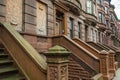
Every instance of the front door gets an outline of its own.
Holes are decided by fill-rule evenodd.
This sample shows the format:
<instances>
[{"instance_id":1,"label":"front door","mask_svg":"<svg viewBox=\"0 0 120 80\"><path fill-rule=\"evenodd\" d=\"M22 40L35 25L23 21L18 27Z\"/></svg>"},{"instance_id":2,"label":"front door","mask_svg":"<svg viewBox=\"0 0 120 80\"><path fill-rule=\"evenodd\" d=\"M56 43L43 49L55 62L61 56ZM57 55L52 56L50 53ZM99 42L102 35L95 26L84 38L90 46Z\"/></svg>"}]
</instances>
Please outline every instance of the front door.
<instances>
[{"instance_id":1,"label":"front door","mask_svg":"<svg viewBox=\"0 0 120 80\"><path fill-rule=\"evenodd\" d=\"M61 20L57 20L56 18L56 35L58 35L62 34L62 28L61 30L62 26L62 21Z\"/></svg>"},{"instance_id":2,"label":"front door","mask_svg":"<svg viewBox=\"0 0 120 80\"><path fill-rule=\"evenodd\" d=\"M63 29L64 25L63 24L63 13L62 13L58 11L56 13L56 24L55 31L55 35L62 35L64 30Z\"/></svg>"}]
</instances>

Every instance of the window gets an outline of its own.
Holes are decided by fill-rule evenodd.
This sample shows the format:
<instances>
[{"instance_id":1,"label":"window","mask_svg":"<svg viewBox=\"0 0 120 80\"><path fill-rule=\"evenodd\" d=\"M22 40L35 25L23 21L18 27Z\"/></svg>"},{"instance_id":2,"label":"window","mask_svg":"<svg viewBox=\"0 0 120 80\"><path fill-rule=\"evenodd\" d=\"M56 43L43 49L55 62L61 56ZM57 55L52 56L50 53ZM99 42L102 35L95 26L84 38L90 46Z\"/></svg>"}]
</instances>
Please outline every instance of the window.
<instances>
[{"instance_id":1,"label":"window","mask_svg":"<svg viewBox=\"0 0 120 80\"><path fill-rule=\"evenodd\" d=\"M94 2L93 7L93 14L96 15L96 6Z\"/></svg>"},{"instance_id":2,"label":"window","mask_svg":"<svg viewBox=\"0 0 120 80\"><path fill-rule=\"evenodd\" d=\"M117 44L117 40L115 38L111 38L112 43L115 47Z\"/></svg>"},{"instance_id":3,"label":"window","mask_svg":"<svg viewBox=\"0 0 120 80\"><path fill-rule=\"evenodd\" d=\"M107 38L105 34L103 33L101 33L101 40L103 41L100 41L104 44L107 44Z\"/></svg>"},{"instance_id":4,"label":"window","mask_svg":"<svg viewBox=\"0 0 120 80\"><path fill-rule=\"evenodd\" d=\"M109 27L109 22L110 21L106 20L106 27Z\"/></svg>"},{"instance_id":5,"label":"window","mask_svg":"<svg viewBox=\"0 0 120 80\"><path fill-rule=\"evenodd\" d=\"M87 13L92 13L92 5L91 0L87 0Z\"/></svg>"},{"instance_id":6,"label":"window","mask_svg":"<svg viewBox=\"0 0 120 80\"><path fill-rule=\"evenodd\" d=\"M97 0L97 3L100 4L101 4L102 1L101 0Z\"/></svg>"},{"instance_id":7,"label":"window","mask_svg":"<svg viewBox=\"0 0 120 80\"><path fill-rule=\"evenodd\" d=\"M57 10L56 11L56 24L55 31L55 35L59 35L63 34L62 30L63 32L63 23L64 25L63 18L64 14Z\"/></svg>"},{"instance_id":8,"label":"window","mask_svg":"<svg viewBox=\"0 0 120 80\"><path fill-rule=\"evenodd\" d=\"M103 23L103 18L102 13L99 13L99 19L100 23Z\"/></svg>"},{"instance_id":9,"label":"window","mask_svg":"<svg viewBox=\"0 0 120 80\"><path fill-rule=\"evenodd\" d=\"M113 34L116 32L115 27L114 23L113 25L112 23L110 28Z\"/></svg>"},{"instance_id":10,"label":"window","mask_svg":"<svg viewBox=\"0 0 120 80\"><path fill-rule=\"evenodd\" d=\"M113 19L112 18L112 14L110 14L110 18L111 22Z\"/></svg>"},{"instance_id":11,"label":"window","mask_svg":"<svg viewBox=\"0 0 120 80\"><path fill-rule=\"evenodd\" d=\"M97 42L97 31L95 31L94 34L94 42Z\"/></svg>"},{"instance_id":12,"label":"window","mask_svg":"<svg viewBox=\"0 0 120 80\"><path fill-rule=\"evenodd\" d=\"M94 31L95 30L91 29L91 41L94 41Z\"/></svg>"},{"instance_id":13,"label":"window","mask_svg":"<svg viewBox=\"0 0 120 80\"><path fill-rule=\"evenodd\" d=\"M73 38L73 19L72 18L68 19L70 20L69 30L70 34L69 32L70 38Z\"/></svg>"},{"instance_id":14,"label":"window","mask_svg":"<svg viewBox=\"0 0 120 80\"><path fill-rule=\"evenodd\" d=\"M80 26L81 28L81 23L79 21L78 24L78 37L81 38L81 34L80 31L81 33L81 29Z\"/></svg>"},{"instance_id":15,"label":"window","mask_svg":"<svg viewBox=\"0 0 120 80\"><path fill-rule=\"evenodd\" d=\"M109 8L105 7L105 13L108 14L108 9Z\"/></svg>"},{"instance_id":16,"label":"window","mask_svg":"<svg viewBox=\"0 0 120 80\"><path fill-rule=\"evenodd\" d=\"M107 40L105 34L102 34L102 43L105 44L107 43Z\"/></svg>"}]
</instances>

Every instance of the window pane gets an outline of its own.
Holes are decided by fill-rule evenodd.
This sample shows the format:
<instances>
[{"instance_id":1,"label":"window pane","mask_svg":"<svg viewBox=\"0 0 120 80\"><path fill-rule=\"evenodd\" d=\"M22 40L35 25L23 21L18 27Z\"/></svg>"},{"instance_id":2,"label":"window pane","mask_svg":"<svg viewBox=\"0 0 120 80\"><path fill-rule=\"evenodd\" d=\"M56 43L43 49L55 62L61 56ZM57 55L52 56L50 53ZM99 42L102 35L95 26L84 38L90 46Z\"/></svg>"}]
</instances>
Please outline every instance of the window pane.
<instances>
[{"instance_id":1,"label":"window pane","mask_svg":"<svg viewBox=\"0 0 120 80\"><path fill-rule=\"evenodd\" d=\"M107 15L108 12L108 8L106 6L105 8L105 12Z\"/></svg>"},{"instance_id":2,"label":"window pane","mask_svg":"<svg viewBox=\"0 0 120 80\"><path fill-rule=\"evenodd\" d=\"M81 24L82 23L78 22L78 37L81 38L81 33L80 35L81 31L81 27L80 29Z\"/></svg>"},{"instance_id":3,"label":"window pane","mask_svg":"<svg viewBox=\"0 0 120 80\"><path fill-rule=\"evenodd\" d=\"M91 1L89 0L87 0L87 11L88 13L92 13L92 8Z\"/></svg>"},{"instance_id":4,"label":"window pane","mask_svg":"<svg viewBox=\"0 0 120 80\"><path fill-rule=\"evenodd\" d=\"M96 15L96 6L97 5L93 4L93 14Z\"/></svg>"},{"instance_id":5,"label":"window pane","mask_svg":"<svg viewBox=\"0 0 120 80\"><path fill-rule=\"evenodd\" d=\"M97 3L100 4L101 4L101 0L97 0Z\"/></svg>"},{"instance_id":6,"label":"window pane","mask_svg":"<svg viewBox=\"0 0 120 80\"><path fill-rule=\"evenodd\" d=\"M69 31L70 33L69 34L70 38L73 38L73 19L71 17L70 20Z\"/></svg>"},{"instance_id":7,"label":"window pane","mask_svg":"<svg viewBox=\"0 0 120 80\"><path fill-rule=\"evenodd\" d=\"M104 22L102 20L102 13L99 13L99 19L100 23Z\"/></svg>"}]
</instances>

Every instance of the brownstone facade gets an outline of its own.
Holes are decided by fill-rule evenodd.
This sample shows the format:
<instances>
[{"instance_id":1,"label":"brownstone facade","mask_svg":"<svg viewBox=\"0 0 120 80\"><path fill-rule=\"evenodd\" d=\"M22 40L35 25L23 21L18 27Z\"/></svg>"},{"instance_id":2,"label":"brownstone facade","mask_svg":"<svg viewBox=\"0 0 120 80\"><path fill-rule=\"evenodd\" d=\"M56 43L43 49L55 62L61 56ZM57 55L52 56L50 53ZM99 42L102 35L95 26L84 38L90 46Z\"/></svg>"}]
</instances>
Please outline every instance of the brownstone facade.
<instances>
[{"instance_id":1,"label":"brownstone facade","mask_svg":"<svg viewBox=\"0 0 120 80\"><path fill-rule=\"evenodd\" d=\"M57 44L62 46L66 48L68 50L72 52L72 54L69 59L71 61L67 64L69 65L65 64L65 68L67 68L68 69L68 73L66 74L68 78L64 79L58 79L56 78L61 75L59 75L58 71L60 72L59 68L64 69L61 65L57 64L48 64L48 69L52 72L48 71L48 73L52 73L54 75L49 75L47 76L52 76L52 78L47 80L74 80L72 79L78 80L82 79L89 80L94 76L100 73L103 74L99 77L101 78L102 75L105 80L113 79L112 78L114 77L109 78L110 74L114 75L115 71L115 58L116 58L116 61L120 61L118 57L113 56L119 51L118 47L120 47L120 36L117 34L120 34L120 22L117 17L114 11L114 5L110 4L110 0L0 0L0 22L6 22L11 25L12 25L14 29L22 35L45 59L46 61L46 57L42 54L41 53L48 50L52 46ZM71 39L75 38L79 40L78 43ZM85 42L93 42L92 46ZM105 54L104 51L102 54L101 50L105 50ZM113 53L112 51L110 52L109 50L113 50Z\"/></svg>"}]
</instances>

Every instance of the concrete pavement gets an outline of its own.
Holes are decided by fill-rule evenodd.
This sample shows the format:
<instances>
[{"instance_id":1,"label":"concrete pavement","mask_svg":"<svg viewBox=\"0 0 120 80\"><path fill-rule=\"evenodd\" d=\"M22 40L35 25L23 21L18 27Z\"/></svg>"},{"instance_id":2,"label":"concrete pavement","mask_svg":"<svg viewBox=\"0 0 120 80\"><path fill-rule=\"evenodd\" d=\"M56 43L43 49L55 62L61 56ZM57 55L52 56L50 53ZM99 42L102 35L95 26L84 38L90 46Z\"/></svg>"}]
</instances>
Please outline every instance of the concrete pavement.
<instances>
[{"instance_id":1,"label":"concrete pavement","mask_svg":"<svg viewBox=\"0 0 120 80\"><path fill-rule=\"evenodd\" d=\"M114 80L120 80L120 68L116 71L115 76L113 79Z\"/></svg>"}]
</instances>

